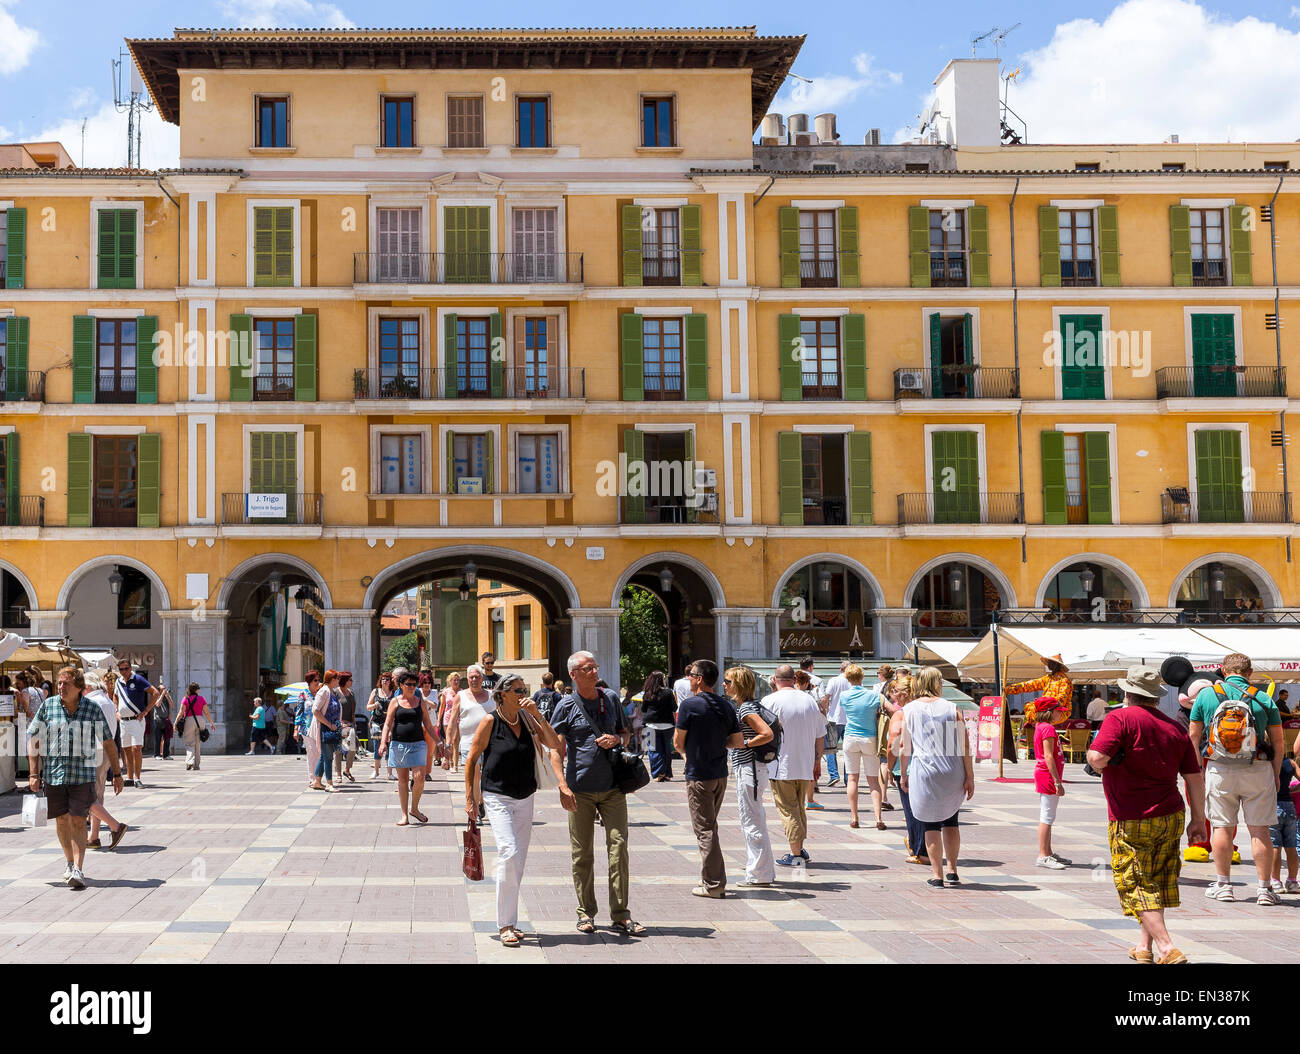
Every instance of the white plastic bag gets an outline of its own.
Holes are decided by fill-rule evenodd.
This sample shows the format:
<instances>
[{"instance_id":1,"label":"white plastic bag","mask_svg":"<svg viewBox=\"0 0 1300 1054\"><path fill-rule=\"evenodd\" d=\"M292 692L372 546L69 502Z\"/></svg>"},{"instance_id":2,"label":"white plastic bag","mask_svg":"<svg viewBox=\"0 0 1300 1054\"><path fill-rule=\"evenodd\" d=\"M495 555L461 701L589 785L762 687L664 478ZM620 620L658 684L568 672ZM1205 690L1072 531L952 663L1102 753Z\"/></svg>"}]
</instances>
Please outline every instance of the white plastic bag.
<instances>
[{"instance_id":1,"label":"white plastic bag","mask_svg":"<svg viewBox=\"0 0 1300 1054\"><path fill-rule=\"evenodd\" d=\"M26 827L45 827L48 822L48 801L44 795L26 794L23 799L22 816L22 824Z\"/></svg>"}]
</instances>

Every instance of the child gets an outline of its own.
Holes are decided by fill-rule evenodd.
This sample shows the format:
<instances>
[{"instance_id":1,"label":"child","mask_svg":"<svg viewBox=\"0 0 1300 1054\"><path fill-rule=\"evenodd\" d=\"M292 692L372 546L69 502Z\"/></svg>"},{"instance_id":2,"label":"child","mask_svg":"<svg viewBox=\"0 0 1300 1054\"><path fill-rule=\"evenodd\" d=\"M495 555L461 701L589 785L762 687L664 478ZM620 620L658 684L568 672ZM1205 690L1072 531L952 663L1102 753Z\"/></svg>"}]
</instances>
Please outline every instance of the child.
<instances>
[{"instance_id":1,"label":"child","mask_svg":"<svg viewBox=\"0 0 1300 1054\"><path fill-rule=\"evenodd\" d=\"M1053 853L1051 835L1060 799L1065 793L1063 782L1063 757L1056 728L1052 721L1061 705L1068 706L1048 697L1043 697L1026 707L1025 720L1027 729L1032 723L1034 755L1037 759L1034 774L1035 790L1039 793L1040 805L1037 866L1057 870L1065 869L1072 861Z\"/></svg>"},{"instance_id":2,"label":"child","mask_svg":"<svg viewBox=\"0 0 1300 1054\"><path fill-rule=\"evenodd\" d=\"M1297 850L1298 842L1297 815L1295 803L1292 797L1291 782L1297 773L1291 755L1283 759L1280 774L1280 786L1277 797L1277 810L1276 823L1269 828L1273 850L1273 859L1271 889L1276 893L1300 893L1300 883L1297 879L1297 870L1300 863L1300 854ZM1284 886L1281 880L1281 866L1284 849L1286 857L1288 877Z\"/></svg>"}]
</instances>

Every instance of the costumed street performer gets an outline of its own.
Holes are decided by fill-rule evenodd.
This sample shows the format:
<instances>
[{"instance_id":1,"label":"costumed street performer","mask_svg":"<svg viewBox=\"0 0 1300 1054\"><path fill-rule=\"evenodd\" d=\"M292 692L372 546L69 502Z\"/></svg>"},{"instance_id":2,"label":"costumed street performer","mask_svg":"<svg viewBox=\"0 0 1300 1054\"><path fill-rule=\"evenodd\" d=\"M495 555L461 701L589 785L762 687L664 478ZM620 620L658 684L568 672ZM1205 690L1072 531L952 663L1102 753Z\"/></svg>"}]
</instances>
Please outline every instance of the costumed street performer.
<instances>
[{"instance_id":1,"label":"costumed street performer","mask_svg":"<svg viewBox=\"0 0 1300 1054\"><path fill-rule=\"evenodd\" d=\"M1191 709L1199 692L1224 680L1222 670L1196 671L1189 660L1182 656L1170 656L1161 665L1161 677L1164 682L1178 690L1179 711L1175 718L1185 730L1189 728ZM1189 842L1183 853L1184 860L1188 862L1209 862L1211 858L1211 828L1207 818L1204 838ZM1232 863L1241 863L1240 853L1235 845L1235 826ZM1207 760L1203 749L1200 750L1203 772Z\"/></svg>"},{"instance_id":2,"label":"costumed street performer","mask_svg":"<svg viewBox=\"0 0 1300 1054\"><path fill-rule=\"evenodd\" d=\"M1026 705L1022 735L1038 721L1048 721L1055 726L1060 726L1068 720L1072 711L1074 686L1072 679L1067 676L1068 669L1059 653L1053 656L1041 658L1048 671L1045 675L1034 680L1003 686L1003 697L1035 691L1040 692L1040 697Z\"/></svg>"}]
</instances>

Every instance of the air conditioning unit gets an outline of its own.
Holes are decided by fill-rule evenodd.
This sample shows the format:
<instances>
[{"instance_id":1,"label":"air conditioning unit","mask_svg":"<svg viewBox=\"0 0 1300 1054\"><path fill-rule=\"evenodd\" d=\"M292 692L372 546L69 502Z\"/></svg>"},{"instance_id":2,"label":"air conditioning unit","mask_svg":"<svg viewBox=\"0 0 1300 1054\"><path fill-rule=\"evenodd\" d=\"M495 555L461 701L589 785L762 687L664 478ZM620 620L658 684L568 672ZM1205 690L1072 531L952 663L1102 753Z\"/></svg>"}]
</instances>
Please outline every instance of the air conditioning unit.
<instances>
[{"instance_id":1,"label":"air conditioning unit","mask_svg":"<svg viewBox=\"0 0 1300 1054\"><path fill-rule=\"evenodd\" d=\"M700 501L698 508L699 512L717 513L719 505L718 502L718 495L715 493L707 493L699 495Z\"/></svg>"},{"instance_id":2,"label":"air conditioning unit","mask_svg":"<svg viewBox=\"0 0 1300 1054\"><path fill-rule=\"evenodd\" d=\"M717 476L716 469L708 468L700 466L695 468L695 487L702 490L715 489L717 485Z\"/></svg>"},{"instance_id":3,"label":"air conditioning unit","mask_svg":"<svg viewBox=\"0 0 1300 1054\"><path fill-rule=\"evenodd\" d=\"M925 390L925 375L923 370L902 370L897 373L896 388L901 392L915 392L920 393Z\"/></svg>"}]
</instances>

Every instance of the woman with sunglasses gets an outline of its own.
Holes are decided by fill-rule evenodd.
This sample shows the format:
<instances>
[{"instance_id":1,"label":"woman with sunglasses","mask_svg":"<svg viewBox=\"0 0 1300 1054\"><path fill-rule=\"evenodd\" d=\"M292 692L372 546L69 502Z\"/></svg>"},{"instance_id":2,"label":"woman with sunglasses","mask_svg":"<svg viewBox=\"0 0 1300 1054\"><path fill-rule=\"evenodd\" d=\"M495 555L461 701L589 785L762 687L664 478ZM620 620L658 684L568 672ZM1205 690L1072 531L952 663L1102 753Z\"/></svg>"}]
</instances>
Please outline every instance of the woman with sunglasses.
<instances>
[{"instance_id":1,"label":"woman with sunglasses","mask_svg":"<svg viewBox=\"0 0 1300 1054\"><path fill-rule=\"evenodd\" d=\"M418 809L423 792L428 754L428 739L433 734L425 702L417 693L418 677L414 672L403 671L400 677L400 693L389 705L379 748L381 752L387 751L389 768L396 770L398 798L402 816L395 825L408 826L412 816L423 825L429 818Z\"/></svg>"},{"instance_id":2,"label":"woman with sunglasses","mask_svg":"<svg viewBox=\"0 0 1300 1054\"><path fill-rule=\"evenodd\" d=\"M531 837L535 794L538 789L536 771L537 743L551 750L560 750L560 740L529 695L527 686L518 674L504 674L492 694L495 707L478 722L465 762L466 813L472 822L479 813L480 802L485 810L497 847L496 887L499 936L503 946L517 947L525 935L517 927L519 892ZM481 790L477 790L481 769Z\"/></svg>"},{"instance_id":3,"label":"woman with sunglasses","mask_svg":"<svg viewBox=\"0 0 1300 1054\"><path fill-rule=\"evenodd\" d=\"M382 729L386 725L387 713L390 703L397 692L390 672L381 672L377 686L373 689L367 702L367 709L369 716L370 727ZM378 747L379 736L373 732L374 740L372 745L373 755L373 772L369 779L378 779L382 752ZM384 754L385 766L389 779L395 779L392 769L387 764L387 758Z\"/></svg>"},{"instance_id":4,"label":"woman with sunglasses","mask_svg":"<svg viewBox=\"0 0 1300 1054\"><path fill-rule=\"evenodd\" d=\"M753 671L745 667L732 667L725 672L723 684L725 692L735 706L745 744L744 748L729 750L732 771L734 775L739 816L746 843L747 860L744 887L768 887L775 881L774 860L762 799L769 783L767 765L757 761L752 749L769 744L774 738L771 728L764 720L757 699L757 679Z\"/></svg>"}]
</instances>

